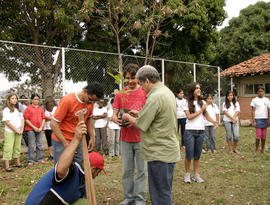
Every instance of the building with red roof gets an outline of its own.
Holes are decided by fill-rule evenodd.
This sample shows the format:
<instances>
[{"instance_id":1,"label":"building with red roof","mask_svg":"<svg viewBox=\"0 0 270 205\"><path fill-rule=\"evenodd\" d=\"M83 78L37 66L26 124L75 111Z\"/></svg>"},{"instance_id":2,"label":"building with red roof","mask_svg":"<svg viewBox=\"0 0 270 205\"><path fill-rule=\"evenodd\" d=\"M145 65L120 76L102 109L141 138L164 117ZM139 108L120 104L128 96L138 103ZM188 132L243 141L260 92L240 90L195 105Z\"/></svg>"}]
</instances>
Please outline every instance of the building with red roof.
<instances>
[{"instance_id":1,"label":"building with red roof","mask_svg":"<svg viewBox=\"0 0 270 205\"><path fill-rule=\"evenodd\" d=\"M244 120L251 119L251 109L250 105L252 98L257 97L256 89L260 86L265 87L265 96L270 98L270 53L266 53L260 55L228 68L224 71L220 73L221 77L230 77L232 78L237 90L237 95L241 110L240 115L240 119Z\"/></svg>"}]
</instances>

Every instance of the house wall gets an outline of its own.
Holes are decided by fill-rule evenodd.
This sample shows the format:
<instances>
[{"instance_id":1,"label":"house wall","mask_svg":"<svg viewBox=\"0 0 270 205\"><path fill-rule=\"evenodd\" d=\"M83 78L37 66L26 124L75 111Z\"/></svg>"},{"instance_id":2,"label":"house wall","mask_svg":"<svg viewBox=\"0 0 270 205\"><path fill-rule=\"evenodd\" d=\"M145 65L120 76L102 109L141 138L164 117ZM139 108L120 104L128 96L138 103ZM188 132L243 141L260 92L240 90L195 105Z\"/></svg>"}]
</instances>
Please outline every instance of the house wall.
<instances>
[{"instance_id":1,"label":"house wall","mask_svg":"<svg viewBox=\"0 0 270 205\"><path fill-rule=\"evenodd\" d=\"M244 96L244 84L253 84L266 83L270 83L270 74L264 74L266 75L247 76L239 77L234 79L234 81L237 85L237 90L238 100L240 104L240 119L243 120L251 120L252 115L251 114L251 108L250 104L253 98L257 96L258 95L254 95ZM267 97L270 99L270 95L268 94L264 96Z\"/></svg>"}]
</instances>

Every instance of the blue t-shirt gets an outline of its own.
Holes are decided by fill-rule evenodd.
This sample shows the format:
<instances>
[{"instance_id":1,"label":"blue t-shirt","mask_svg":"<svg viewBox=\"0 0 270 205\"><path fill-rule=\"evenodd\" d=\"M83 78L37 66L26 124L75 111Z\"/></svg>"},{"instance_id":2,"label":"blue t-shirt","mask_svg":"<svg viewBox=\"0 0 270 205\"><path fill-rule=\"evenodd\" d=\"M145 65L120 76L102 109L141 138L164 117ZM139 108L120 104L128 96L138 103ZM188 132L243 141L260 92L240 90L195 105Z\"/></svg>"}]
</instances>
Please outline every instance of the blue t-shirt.
<instances>
[{"instance_id":1,"label":"blue t-shirt","mask_svg":"<svg viewBox=\"0 0 270 205\"><path fill-rule=\"evenodd\" d=\"M70 166L67 176L60 180L56 172L56 166L40 179L40 181L36 184L26 200L25 205L46 205L46 204L50 205L55 204L53 205L64 204L71 204L77 200L77 199L85 196L85 187L84 172L79 164L75 162L75 163Z\"/></svg>"}]
</instances>

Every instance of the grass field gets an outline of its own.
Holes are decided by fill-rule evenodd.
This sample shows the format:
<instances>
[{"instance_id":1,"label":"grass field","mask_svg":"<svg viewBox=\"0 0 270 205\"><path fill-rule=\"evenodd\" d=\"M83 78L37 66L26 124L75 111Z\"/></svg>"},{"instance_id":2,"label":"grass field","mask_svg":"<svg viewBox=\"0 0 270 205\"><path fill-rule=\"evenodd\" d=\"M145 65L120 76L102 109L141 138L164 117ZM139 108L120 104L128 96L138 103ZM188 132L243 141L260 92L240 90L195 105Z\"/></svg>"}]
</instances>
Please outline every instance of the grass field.
<instances>
[{"instance_id":1,"label":"grass field","mask_svg":"<svg viewBox=\"0 0 270 205\"><path fill-rule=\"evenodd\" d=\"M263 204L270 205L270 149L266 151L265 155L254 152L254 143L255 129L250 127L244 127L240 128L240 138L239 147L240 155L234 154L229 154L225 140L225 129L222 127L217 130L217 154L203 154L201 160L200 176L205 179L205 183L199 184L195 183L189 184L183 184L184 167L183 163L184 153L181 149L182 160L176 164L174 173L173 192L173 200L175 205L188 204L192 205L217 204L232 205L236 204L243 205ZM23 204L27 196L36 182L54 165L51 161L50 163L39 165L35 165L31 168L25 167L17 169L12 173L5 172L3 168L3 162L0 171L0 205L14 205ZM95 187L98 204L117 205L123 198L123 194L121 182L121 159L111 159L105 156L105 167L107 175L102 174L95 179ZM270 148L270 131L268 131L268 139L267 147ZM26 166L26 155L22 155L22 162ZM148 204L150 204L150 197L148 196Z\"/></svg>"}]
</instances>

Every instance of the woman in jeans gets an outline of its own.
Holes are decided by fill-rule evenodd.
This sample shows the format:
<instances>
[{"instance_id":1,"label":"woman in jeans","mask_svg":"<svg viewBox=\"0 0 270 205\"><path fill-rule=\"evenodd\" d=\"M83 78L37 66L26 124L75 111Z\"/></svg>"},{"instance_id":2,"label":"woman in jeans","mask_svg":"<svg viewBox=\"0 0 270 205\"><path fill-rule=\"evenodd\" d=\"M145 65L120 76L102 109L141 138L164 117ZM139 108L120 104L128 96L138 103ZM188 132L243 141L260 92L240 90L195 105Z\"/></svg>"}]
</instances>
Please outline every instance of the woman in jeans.
<instances>
[{"instance_id":1,"label":"woman in jeans","mask_svg":"<svg viewBox=\"0 0 270 205\"><path fill-rule=\"evenodd\" d=\"M200 164L200 158L203 146L204 139L205 135L204 116L205 116L207 120L213 123L215 130L218 126L218 123L211 118L206 110L206 105L203 101L201 95L201 88L199 83L195 82L188 85L188 102L184 109L187 117L187 119L184 136L184 140L186 148L185 165L185 170L186 172L184 178L184 183L191 183L190 174L190 169L191 161L193 158L194 174L192 180L199 183L205 182L200 176L198 172Z\"/></svg>"},{"instance_id":2,"label":"woman in jeans","mask_svg":"<svg viewBox=\"0 0 270 205\"><path fill-rule=\"evenodd\" d=\"M42 152L42 132L45 121L45 115L44 111L39 105L39 100L40 98L38 94L34 93L31 97L31 101L32 103L26 108L24 112L24 116L26 124L25 129L27 131L28 139L28 165L29 167L33 166L34 160L34 147L36 143L36 160L40 163L46 163L43 159Z\"/></svg>"},{"instance_id":3,"label":"woman in jeans","mask_svg":"<svg viewBox=\"0 0 270 205\"><path fill-rule=\"evenodd\" d=\"M208 153L216 153L216 131L215 131L213 123L212 123L207 120L205 120L205 125L206 143L206 147L208 151ZM213 102L213 97L211 94L207 94L206 98L206 102L207 106L206 110L210 116L213 120L219 122L219 110L218 106L214 103Z\"/></svg>"},{"instance_id":4,"label":"woman in jeans","mask_svg":"<svg viewBox=\"0 0 270 205\"><path fill-rule=\"evenodd\" d=\"M226 132L226 140L229 148L229 152L231 153L235 153L239 154L240 152L236 150L239 139L239 129L238 116L240 112L240 106L238 102L236 102L236 99L233 92L232 91L228 91L226 95L225 101L223 104L223 110L225 115L224 115L223 119L224 125ZM233 136L233 144L232 141L232 134Z\"/></svg>"}]
</instances>

